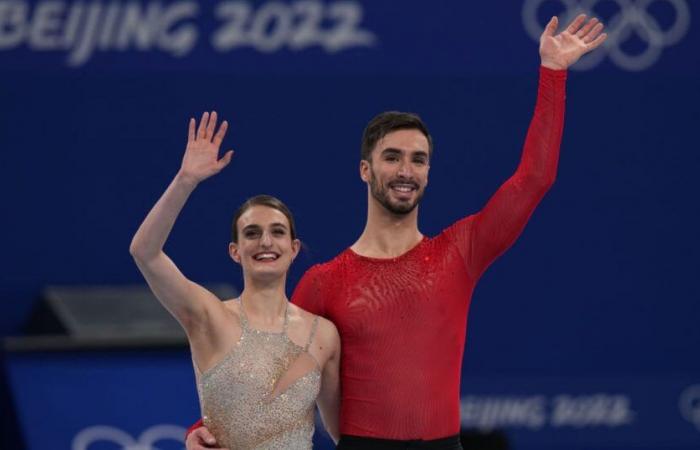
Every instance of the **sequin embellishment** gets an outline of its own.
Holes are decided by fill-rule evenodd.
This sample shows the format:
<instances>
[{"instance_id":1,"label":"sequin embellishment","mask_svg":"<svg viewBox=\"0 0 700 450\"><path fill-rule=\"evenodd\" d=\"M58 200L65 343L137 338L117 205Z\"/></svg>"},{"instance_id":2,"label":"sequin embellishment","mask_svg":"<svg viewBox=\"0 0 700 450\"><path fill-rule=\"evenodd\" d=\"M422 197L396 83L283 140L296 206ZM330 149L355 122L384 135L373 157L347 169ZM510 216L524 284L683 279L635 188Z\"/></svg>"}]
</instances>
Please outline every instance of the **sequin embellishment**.
<instances>
[{"instance_id":1,"label":"sequin embellishment","mask_svg":"<svg viewBox=\"0 0 700 450\"><path fill-rule=\"evenodd\" d=\"M296 361L305 356L313 359L308 353L308 348L314 336L318 323L318 316L314 320L306 347L299 346L288 337L287 331L289 316L285 311L284 327L281 333L261 331L251 328L241 307L242 333L238 344L221 362L198 376L198 390L204 423L215 436L220 446L235 449L281 449L302 450L311 449L314 429L314 404L320 389L320 369L314 360L313 368L292 381L281 390L277 391L278 384Z\"/></svg>"}]
</instances>

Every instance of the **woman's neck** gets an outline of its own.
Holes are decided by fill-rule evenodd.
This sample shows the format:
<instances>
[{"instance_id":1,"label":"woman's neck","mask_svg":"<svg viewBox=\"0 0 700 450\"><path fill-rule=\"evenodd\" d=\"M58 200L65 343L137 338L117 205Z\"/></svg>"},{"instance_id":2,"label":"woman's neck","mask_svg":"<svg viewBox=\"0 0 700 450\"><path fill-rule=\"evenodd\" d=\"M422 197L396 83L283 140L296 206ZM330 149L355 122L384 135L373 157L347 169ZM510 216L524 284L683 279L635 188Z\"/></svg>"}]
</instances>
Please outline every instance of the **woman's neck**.
<instances>
[{"instance_id":1,"label":"woman's neck","mask_svg":"<svg viewBox=\"0 0 700 450\"><path fill-rule=\"evenodd\" d=\"M250 317L254 317L256 322L265 325L273 325L278 323L280 317L284 316L288 301L285 291L285 284L283 280L281 283L262 283L251 280L246 280L244 289L240 296L241 302L244 306L246 314Z\"/></svg>"}]
</instances>

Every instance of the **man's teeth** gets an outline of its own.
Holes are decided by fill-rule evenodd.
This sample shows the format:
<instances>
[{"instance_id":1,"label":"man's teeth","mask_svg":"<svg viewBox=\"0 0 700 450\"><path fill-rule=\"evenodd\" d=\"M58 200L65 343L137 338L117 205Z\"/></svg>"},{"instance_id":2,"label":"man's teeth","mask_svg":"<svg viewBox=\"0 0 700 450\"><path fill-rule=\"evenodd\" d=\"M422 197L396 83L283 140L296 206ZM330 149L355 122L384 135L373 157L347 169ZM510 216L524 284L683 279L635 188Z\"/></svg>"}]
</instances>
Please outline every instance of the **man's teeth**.
<instances>
[{"instance_id":1,"label":"man's teeth","mask_svg":"<svg viewBox=\"0 0 700 450\"><path fill-rule=\"evenodd\" d=\"M391 188L401 192L410 192L414 190L414 187L409 185L395 185Z\"/></svg>"}]
</instances>

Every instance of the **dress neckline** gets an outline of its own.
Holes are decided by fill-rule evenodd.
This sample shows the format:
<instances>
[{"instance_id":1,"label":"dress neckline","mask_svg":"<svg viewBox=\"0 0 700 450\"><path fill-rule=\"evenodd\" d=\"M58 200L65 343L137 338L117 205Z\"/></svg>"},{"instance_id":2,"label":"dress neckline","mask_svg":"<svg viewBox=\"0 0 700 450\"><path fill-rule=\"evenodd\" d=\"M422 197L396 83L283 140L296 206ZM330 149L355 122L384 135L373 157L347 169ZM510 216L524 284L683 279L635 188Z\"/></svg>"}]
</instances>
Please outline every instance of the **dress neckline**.
<instances>
[{"instance_id":1,"label":"dress neckline","mask_svg":"<svg viewBox=\"0 0 700 450\"><path fill-rule=\"evenodd\" d=\"M240 296L235 300L240 304L241 318L241 324L243 329L254 332L259 334L282 335L282 334L287 335L288 328L289 322L289 302L285 300L285 307L284 316L283 327L282 331L274 331L262 330L255 328L251 326L244 308L243 302Z\"/></svg>"}]
</instances>

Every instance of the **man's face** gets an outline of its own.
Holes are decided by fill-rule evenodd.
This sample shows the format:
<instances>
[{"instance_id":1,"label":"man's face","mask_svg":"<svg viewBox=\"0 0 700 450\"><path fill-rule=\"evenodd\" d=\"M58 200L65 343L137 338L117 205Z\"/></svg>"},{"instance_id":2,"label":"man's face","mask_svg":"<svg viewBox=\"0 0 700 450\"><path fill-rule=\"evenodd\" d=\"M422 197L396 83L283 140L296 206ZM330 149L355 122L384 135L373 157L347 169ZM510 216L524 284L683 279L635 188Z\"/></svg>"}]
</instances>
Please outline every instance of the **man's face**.
<instances>
[{"instance_id":1,"label":"man's face","mask_svg":"<svg viewBox=\"0 0 700 450\"><path fill-rule=\"evenodd\" d=\"M425 135L418 130L412 129L393 131L378 141L371 154L371 164L366 161L361 161L361 175L363 180L369 183L371 193L374 199L390 212L396 215L405 215L414 210L423 196L428 181L429 163L429 144Z\"/></svg>"}]
</instances>

